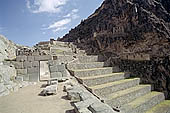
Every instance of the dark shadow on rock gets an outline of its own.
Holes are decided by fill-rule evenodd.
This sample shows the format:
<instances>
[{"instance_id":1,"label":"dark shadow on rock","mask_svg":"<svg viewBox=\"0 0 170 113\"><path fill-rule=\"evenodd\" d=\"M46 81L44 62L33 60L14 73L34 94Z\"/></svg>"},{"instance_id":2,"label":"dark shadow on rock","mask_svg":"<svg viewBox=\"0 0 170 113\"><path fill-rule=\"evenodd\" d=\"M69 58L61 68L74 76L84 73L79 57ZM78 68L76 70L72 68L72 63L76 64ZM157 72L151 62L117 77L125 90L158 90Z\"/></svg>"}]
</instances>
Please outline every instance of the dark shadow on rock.
<instances>
[{"instance_id":1,"label":"dark shadow on rock","mask_svg":"<svg viewBox=\"0 0 170 113\"><path fill-rule=\"evenodd\" d=\"M74 109L72 110L68 110L64 113L76 113Z\"/></svg>"},{"instance_id":2,"label":"dark shadow on rock","mask_svg":"<svg viewBox=\"0 0 170 113\"><path fill-rule=\"evenodd\" d=\"M44 88L49 85L45 84L42 84L40 88Z\"/></svg>"},{"instance_id":3,"label":"dark shadow on rock","mask_svg":"<svg viewBox=\"0 0 170 113\"><path fill-rule=\"evenodd\" d=\"M67 96L66 94L66 96L62 96L61 99L68 100L69 100Z\"/></svg>"}]
</instances>

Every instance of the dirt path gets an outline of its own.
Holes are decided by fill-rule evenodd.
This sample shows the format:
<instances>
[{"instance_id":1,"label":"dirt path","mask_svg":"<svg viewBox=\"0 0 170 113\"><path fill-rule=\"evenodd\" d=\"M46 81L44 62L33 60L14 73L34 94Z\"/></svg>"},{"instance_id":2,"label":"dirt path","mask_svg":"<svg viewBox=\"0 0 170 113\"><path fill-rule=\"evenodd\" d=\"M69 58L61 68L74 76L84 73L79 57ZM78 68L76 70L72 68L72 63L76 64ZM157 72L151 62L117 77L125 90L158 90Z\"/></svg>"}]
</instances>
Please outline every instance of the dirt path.
<instances>
[{"instance_id":1,"label":"dirt path","mask_svg":"<svg viewBox=\"0 0 170 113\"><path fill-rule=\"evenodd\" d=\"M73 108L70 104L70 102L69 101L64 99L63 96L66 96L66 93L62 91L63 89L63 84L59 84L59 88L57 95L53 96L43 97L38 95L42 89L40 88L42 84L36 84L38 85L30 86L29 86L25 88L19 90L19 92L13 93L9 95L4 97L0 97L0 113L73 113L69 111L73 109Z\"/></svg>"}]
</instances>

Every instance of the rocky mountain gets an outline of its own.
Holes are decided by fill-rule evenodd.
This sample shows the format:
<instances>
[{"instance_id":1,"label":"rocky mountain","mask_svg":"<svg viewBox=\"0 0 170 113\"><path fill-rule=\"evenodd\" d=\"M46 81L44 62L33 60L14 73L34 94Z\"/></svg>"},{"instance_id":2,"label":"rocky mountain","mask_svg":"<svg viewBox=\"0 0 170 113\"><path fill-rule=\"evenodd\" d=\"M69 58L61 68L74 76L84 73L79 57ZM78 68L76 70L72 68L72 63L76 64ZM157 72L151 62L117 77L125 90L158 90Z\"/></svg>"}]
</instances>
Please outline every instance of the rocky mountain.
<instances>
[{"instance_id":1,"label":"rocky mountain","mask_svg":"<svg viewBox=\"0 0 170 113\"><path fill-rule=\"evenodd\" d=\"M61 41L69 41L74 42L80 47L84 49L89 53L114 53L118 55L129 52L139 52L148 53L152 55L158 55L162 56L170 54L170 48L169 44L170 40L170 15L169 10L170 4L169 0L105 0L101 6L90 16L86 19L81 22L78 26L73 29L61 39Z\"/></svg>"}]
</instances>

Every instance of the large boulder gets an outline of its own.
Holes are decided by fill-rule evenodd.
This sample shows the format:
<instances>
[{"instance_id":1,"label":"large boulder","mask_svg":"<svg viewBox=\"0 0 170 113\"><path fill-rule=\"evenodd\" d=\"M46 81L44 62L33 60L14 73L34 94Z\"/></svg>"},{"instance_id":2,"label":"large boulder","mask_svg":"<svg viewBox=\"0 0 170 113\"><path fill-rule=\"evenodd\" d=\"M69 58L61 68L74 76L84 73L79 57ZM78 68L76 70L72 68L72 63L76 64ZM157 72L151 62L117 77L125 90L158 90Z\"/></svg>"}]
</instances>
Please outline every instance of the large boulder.
<instances>
[{"instance_id":1,"label":"large boulder","mask_svg":"<svg viewBox=\"0 0 170 113\"><path fill-rule=\"evenodd\" d=\"M14 79L16 75L16 71L14 67L5 65L0 65L0 80L1 84L2 82L7 85L7 83L8 85L10 81Z\"/></svg>"}]
</instances>

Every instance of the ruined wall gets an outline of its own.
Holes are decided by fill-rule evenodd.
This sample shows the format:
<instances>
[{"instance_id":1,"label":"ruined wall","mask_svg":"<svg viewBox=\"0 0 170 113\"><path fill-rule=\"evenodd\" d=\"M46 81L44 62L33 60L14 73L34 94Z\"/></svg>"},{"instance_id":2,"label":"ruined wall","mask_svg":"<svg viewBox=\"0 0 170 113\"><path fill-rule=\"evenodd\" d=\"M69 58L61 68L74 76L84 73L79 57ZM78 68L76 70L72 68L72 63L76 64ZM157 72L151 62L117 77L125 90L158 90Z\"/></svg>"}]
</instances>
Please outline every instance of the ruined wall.
<instances>
[{"instance_id":1,"label":"ruined wall","mask_svg":"<svg viewBox=\"0 0 170 113\"><path fill-rule=\"evenodd\" d=\"M20 79L22 81L26 81L37 82L39 81L40 71L40 61L47 61L52 59L53 58L49 55L44 55L40 56L40 55L35 56L31 56L21 55L16 57L16 61L11 61L11 62L15 67L17 72L17 76L16 79Z\"/></svg>"},{"instance_id":2,"label":"ruined wall","mask_svg":"<svg viewBox=\"0 0 170 113\"><path fill-rule=\"evenodd\" d=\"M141 83L146 84L150 84L152 85L152 89L157 91L164 92L166 98L170 99L170 65L170 60L168 56L167 57L161 58L152 58L152 59L148 61L144 61L128 60L124 60L117 58L118 59L113 58L112 57L111 62L113 66L117 65L121 70L122 71L127 71L132 73L132 77L137 77L141 78Z\"/></svg>"}]
</instances>

